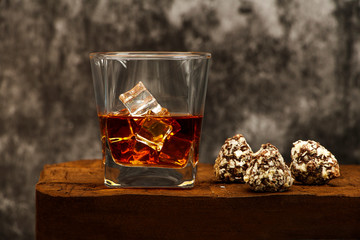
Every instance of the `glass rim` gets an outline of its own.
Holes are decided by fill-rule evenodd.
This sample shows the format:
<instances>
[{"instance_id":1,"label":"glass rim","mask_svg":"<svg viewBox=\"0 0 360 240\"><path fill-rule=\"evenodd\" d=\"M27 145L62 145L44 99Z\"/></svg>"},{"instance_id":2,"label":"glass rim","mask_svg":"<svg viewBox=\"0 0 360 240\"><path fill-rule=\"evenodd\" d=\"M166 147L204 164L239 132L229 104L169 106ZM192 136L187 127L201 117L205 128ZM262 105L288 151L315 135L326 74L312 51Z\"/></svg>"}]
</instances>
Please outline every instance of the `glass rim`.
<instances>
[{"instance_id":1,"label":"glass rim","mask_svg":"<svg viewBox=\"0 0 360 240\"><path fill-rule=\"evenodd\" d=\"M191 52L169 51L114 51L112 52L93 52L89 53L90 59L97 57L105 59L109 59L132 60L144 60L151 59L166 60L189 59L211 59L211 53L207 52Z\"/></svg>"}]
</instances>

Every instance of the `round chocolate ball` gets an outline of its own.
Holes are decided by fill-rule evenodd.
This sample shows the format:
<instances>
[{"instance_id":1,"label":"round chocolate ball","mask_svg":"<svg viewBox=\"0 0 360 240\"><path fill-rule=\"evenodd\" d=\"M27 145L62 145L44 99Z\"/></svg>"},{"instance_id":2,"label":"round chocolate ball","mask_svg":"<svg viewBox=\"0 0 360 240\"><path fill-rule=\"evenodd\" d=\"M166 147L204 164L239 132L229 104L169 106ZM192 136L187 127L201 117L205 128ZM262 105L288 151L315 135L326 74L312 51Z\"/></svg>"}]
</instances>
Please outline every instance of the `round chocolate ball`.
<instances>
[{"instance_id":1,"label":"round chocolate ball","mask_svg":"<svg viewBox=\"0 0 360 240\"><path fill-rule=\"evenodd\" d=\"M215 176L218 181L227 182L237 182L244 183L243 178L249 165L251 157L252 151L246 140L242 134L239 134L227 139L223 145L215 161L214 168Z\"/></svg>"},{"instance_id":2,"label":"round chocolate ball","mask_svg":"<svg viewBox=\"0 0 360 240\"><path fill-rule=\"evenodd\" d=\"M281 154L277 148L271 144L267 143L262 145L259 151L253 154L250 165L246 172L246 176L244 178L245 182L249 185L251 190L258 192L280 192L288 190L292 185L294 180L293 179L289 168L286 164Z\"/></svg>"},{"instance_id":3,"label":"round chocolate ball","mask_svg":"<svg viewBox=\"0 0 360 240\"><path fill-rule=\"evenodd\" d=\"M296 180L305 184L312 185L322 185L328 183L330 180L340 176L340 172L339 165L334 155L330 152L318 142L311 140L303 141L299 140L293 143L293 147L291 150L291 154L292 162L290 166L291 171Z\"/></svg>"}]
</instances>

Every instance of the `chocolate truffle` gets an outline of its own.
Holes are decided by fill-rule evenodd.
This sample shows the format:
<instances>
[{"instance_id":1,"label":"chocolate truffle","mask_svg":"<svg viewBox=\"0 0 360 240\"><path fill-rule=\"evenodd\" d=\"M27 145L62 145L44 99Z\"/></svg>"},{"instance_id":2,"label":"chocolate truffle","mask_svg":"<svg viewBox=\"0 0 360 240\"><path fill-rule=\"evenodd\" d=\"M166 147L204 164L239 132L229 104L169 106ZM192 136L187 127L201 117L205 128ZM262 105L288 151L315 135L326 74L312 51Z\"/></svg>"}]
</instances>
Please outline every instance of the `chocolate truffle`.
<instances>
[{"instance_id":1,"label":"chocolate truffle","mask_svg":"<svg viewBox=\"0 0 360 240\"><path fill-rule=\"evenodd\" d=\"M224 182L237 182L244 183L243 178L248 167L250 162L252 151L246 140L242 134L238 134L230 138L227 139L221 149L215 161L214 169L216 180Z\"/></svg>"},{"instance_id":2,"label":"chocolate truffle","mask_svg":"<svg viewBox=\"0 0 360 240\"><path fill-rule=\"evenodd\" d=\"M293 183L293 179L289 167L286 165L282 156L278 149L270 143L262 145L259 151L253 154L251 160L250 166L247 170L244 178L245 182L249 185L251 190L258 192L279 192L286 191Z\"/></svg>"},{"instance_id":3,"label":"chocolate truffle","mask_svg":"<svg viewBox=\"0 0 360 240\"><path fill-rule=\"evenodd\" d=\"M291 171L296 180L305 184L312 185L320 185L328 183L332 179L340 176L340 172L339 165L334 155L319 143L315 141L311 140L305 141L299 140L293 143L293 147L291 150L291 154L292 162L290 166Z\"/></svg>"}]
</instances>

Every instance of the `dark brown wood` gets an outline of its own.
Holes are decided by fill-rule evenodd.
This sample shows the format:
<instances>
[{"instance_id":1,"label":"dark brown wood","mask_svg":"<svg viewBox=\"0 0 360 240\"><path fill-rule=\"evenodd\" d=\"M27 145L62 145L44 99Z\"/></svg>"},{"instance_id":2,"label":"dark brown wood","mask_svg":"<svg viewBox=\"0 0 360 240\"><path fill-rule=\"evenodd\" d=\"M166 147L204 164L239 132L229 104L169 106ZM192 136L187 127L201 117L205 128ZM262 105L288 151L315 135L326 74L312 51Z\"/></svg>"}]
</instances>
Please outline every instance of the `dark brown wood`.
<instances>
[{"instance_id":1,"label":"dark brown wood","mask_svg":"<svg viewBox=\"0 0 360 240\"><path fill-rule=\"evenodd\" d=\"M45 166L36 187L36 239L228 239L246 239L343 238L360 238L360 166L341 165L341 177L323 186L306 186L299 184L292 186L290 191L282 193L255 193L250 191L247 185L215 183L211 164L199 164L197 181L194 189L110 189L103 185L103 166L101 160L80 160L76 161Z\"/></svg>"}]
</instances>

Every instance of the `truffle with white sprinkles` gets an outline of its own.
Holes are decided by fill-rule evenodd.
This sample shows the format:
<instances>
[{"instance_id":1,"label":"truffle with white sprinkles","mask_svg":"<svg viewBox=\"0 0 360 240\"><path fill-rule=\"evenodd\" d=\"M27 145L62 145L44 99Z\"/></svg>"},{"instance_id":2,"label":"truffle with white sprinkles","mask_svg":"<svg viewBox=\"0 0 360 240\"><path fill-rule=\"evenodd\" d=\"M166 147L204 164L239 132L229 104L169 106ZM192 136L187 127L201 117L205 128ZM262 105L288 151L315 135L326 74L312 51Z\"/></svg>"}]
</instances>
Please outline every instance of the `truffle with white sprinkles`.
<instances>
[{"instance_id":1,"label":"truffle with white sprinkles","mask_svg":"<svg viewBox=\"0 0 360 240\"><path fill-rule=\"evenodd\" d=\"M265 144L262 144L260 150L252 155L252 159L249 167L246 172L246 176L244 178L245 182L249 185L251 190L258 192L280 192L288 190L288 188L292 186L294 180L291 175L290 169L285 163L283 158L279 151L276 147L269 143Z\"/></svg>"},{"instance_id":2,"label":"truffle with white sprinkles","mask_svg":"<svg viewBox=\"0 0 360 240\"><path fill-rule=\"evenodd\" d=\"M221 149L215 161L214 169L215 175L217 180L224 182L237 182L244 183L243 178L249 165L251 157L252 151L246 140L242 134L238 134L230 138L227 139Z\"/></svg>"},{"instance_id":3,"label":"truffle with white sprinkles","mask_svg":"<svg viewBox=\"0 0 360 240\"><path fill-rule=\"evenodd\" d=\"M334 155L319 143L315 141L311 140L305 141L299 140L293 143L293 147L291 150L291 154L292 162L290 166L291 171L296 180L303 183L310 185L320 185L328 183L332 179L340 176L340 172L339 165Z\"/></svg>"}]
</instances>

